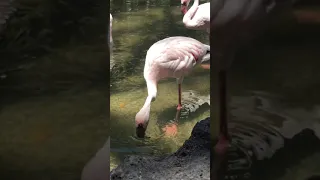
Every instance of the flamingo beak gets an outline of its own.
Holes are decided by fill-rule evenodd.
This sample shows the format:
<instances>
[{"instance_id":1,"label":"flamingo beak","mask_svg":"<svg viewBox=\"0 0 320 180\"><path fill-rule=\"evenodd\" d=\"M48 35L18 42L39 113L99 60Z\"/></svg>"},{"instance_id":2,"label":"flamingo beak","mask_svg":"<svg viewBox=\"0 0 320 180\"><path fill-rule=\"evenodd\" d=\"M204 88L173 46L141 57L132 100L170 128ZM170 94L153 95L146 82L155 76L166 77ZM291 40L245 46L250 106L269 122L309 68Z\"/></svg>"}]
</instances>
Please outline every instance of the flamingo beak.
<instances>
[{"instance_id":1,"label":"flamingo beak","mask_svg":"<svg viewBox=\"0 0 320 180\"><path fill-rule=\"evenodd\" d=\"M142 124L139 124L136 128L136 134L138 138L144 138L145 137L145 133L146 129L144 128Z\"/></svg>"},{"instance_id":2,"label":"flamingo beak","mask_svg":"<svg viewBox=\"0 0 320 180\"><path fill-rule=\"evenodd\" d=\"M186 13L187 5L187 4L188 3L185 2L181 3L181 11L184 15Z\"/></svg>"}]
</instances>

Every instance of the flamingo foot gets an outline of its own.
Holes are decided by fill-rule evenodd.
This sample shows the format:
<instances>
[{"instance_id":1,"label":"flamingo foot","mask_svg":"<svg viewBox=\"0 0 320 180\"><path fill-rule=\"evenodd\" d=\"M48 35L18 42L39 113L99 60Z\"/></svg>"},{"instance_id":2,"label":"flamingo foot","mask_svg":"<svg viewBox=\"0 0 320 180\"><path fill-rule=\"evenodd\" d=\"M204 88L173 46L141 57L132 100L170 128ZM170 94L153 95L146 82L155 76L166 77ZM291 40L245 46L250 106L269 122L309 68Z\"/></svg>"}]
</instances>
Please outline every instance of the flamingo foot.
<instances>
[{"instance_id":1,"label":"flamingo foot","mask_svg":"<svg viewBox=\"0 0 320 180\"><path fill-rule=\"evenodd\" d=\"M177 109L179 112L182 108L182 105L180 104L178 104Z\"/></svg>"},{"instance_id":2,"label":"flamingo foot","mask_svg":"<svg viewBox=\"0 0 320 180\"><path fill-rule=\"evenodd\" d=\"M227 151L229 145L229 141L226 137L222 136L220 136L220 137L217 144L216 144L215 148L215 152L219 155L225 155Z\"/></svg>"}]
</instances>

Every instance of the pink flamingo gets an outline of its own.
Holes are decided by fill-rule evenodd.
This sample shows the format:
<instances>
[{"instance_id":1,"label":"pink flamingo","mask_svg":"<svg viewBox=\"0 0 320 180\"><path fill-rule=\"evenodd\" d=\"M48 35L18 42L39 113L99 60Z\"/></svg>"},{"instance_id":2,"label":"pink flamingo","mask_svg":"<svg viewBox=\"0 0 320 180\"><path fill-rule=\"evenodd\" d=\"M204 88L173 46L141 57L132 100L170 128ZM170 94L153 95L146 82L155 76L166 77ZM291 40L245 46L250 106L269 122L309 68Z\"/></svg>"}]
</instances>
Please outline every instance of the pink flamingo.
<instances>
[{"instance_id":1,"label":"pink flamingo","mask_svg":"<svg viewBox=\"0 0 320 180\"><path fill-rule=\"evenodd\" d=\"M186 28L198 30L206 30L209 34L210 32L210 3L206 3L199 5L199 0L194 0L194 2L191 8L188 11L187 9L190 2L190 0L181 0L181 10L184 15L183 20L183 24L184 24Z\"/></svg>"},{"instance_id":2,"label":"pink flamingo","mask_svg":"<svg viewBox=\"0 0 320 180\"><path fill-rule=\"evenodd\" d=\"M149 121L149 116L150 112L151 102L154 101L157 95L157 84L159 80L166 78L172 77L177 79L178 89L178 103L177 110L180 111L182 107L181 102L181 85L184 76L189 74L196 65L210 61L210 46L204 44L192 38L179 36L174 37L170 37L159 41L152 45L147 52L144 69L144 76L147 86L148 91L148 95L144 104L140 111L136 115L135 119L136 127L136 133L138 137L143 138Z\"/></svg>"}]
</instances>

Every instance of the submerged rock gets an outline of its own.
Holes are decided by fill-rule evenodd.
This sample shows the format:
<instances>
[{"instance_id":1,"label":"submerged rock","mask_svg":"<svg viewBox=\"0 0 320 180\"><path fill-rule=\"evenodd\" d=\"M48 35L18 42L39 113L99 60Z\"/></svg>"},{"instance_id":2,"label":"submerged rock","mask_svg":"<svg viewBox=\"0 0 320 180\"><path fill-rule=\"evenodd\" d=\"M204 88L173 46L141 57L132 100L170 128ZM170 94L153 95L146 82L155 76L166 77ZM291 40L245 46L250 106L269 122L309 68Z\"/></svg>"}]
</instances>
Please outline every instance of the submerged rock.
<instances>
[{"instance_id":1,"label":"submerged rock","mask_svg":"<svg viewBox=\"0 0 320 180\"><path fill-rule=\"evenodd\" d=\"M171 155L162 157L141 156L135 155L129 156L125 158L124 162L115 169L111 171L111 180L119 180L117 179L125 180L148 179L153 180L182 180L189 180L204 179L202 180L210 179L210 117L197 123L193 129L190 137L178 151Z\"/></svg>"}]
</instances>

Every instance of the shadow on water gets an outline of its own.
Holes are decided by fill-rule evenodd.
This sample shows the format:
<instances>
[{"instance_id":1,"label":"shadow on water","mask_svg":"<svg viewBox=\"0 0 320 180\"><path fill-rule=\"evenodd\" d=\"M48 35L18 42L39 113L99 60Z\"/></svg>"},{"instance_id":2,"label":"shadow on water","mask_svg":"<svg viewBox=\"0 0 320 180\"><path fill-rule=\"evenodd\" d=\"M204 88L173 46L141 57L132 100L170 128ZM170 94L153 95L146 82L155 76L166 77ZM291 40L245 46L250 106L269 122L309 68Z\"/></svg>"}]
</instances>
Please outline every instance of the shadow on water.
<instances>
[{"instance_id":1,"label":"shadow on water","mask_svg":"<svg viewBox=\"0 0 320 180\"><path fill-rule=\"evenodd\" d=\"M17 11L9 20L5 29L1 32L0 45L1 58L0 63L0 100L0 179L42 179L76 180L80 178L82 169L86 163L104 143L108 133L108 118L107 111L109 94L108 89L108 67L105 38L107 14L105 10L107 1L52 1L16 0Z\"/></svg>"},{"instance_id":2,"label":"shadow on water","mask_svg":"<svg viewBox=\"0 0 320 180\"><path fill-rule=\"evenodd\" d=\"M320 37L319 35L320 27L320 23L299 23L293 18L277 21L262 38L257 39L253 47L247 50L244 50L239 53L238 59L234 64L232 73L235 80L232 85L235 90L237 85L249 89L259 89L278 94L282 96L293 105L313 105L320 101L317 91L319 92L319 82L320 74L317 70L320 55L318 50ZM318 4L318 10L315 7L302 9L308 12L308 9L315 8L320 19ZM242 83L237 83L237 81Z\"/></svg>"},{"instance_id":3,"label":"shadow on water","mask_svg":"<svg viewBox=\"0 0 320 180\"><path fill-rule=\"evenodd\" d=\"M228 160L227 179L239 179L243 180L270 179L303 179L311 175L319 172L318 161L309 161L314 158L318 160L320 149L320 128L318 110L313 111L309 111L303 108L291 108L287 106L277 97L267 93L261 92L250 92L251 95L234 96L231 103L232 109L232 117L229 123L231 136L233 140L231 148L228 151Z\"/></svg>"},{"instance_id":4,"label":"shadow on water","mask_svg":"<svg viewBox=\"0 0 320 180\"><path fill-rule=\"evenodd\" d=\"M320 136L319 106L320 102L319 89L320 78L318 69L320 55L318 50L320 39L319 33L320 23L303 22L301 17L310 12L317 12L314 18L320 18L319 3L317 7L296 7L295 18L279 19L274 23L262 37L257 39L252 46L239 52L232 68L230 87L233 98L232 116L230 122L230 130L234 139L233 146L230 150L229 175L236 179L253 179L303 180L320 172L319 165L320 152L319 141ZM249 100L245 98L248 90L258 91L259 96L267 96L265 100L259 101L255 99ZM270 99L278 99L271 103ZM244 112L251 108L252 112ZM233 159L235 155L239 159ZM246 168L250 169L249 174ZM250 178L250 174L255 177Z\"/></svg>"},{"instance_id":5,"label":"shadow on water","mask_svg":"<svg viewBox=\"0 0 320 180\"><path fill-rule=\"evenodd\" d=\"M143 74L144 60L148 49L153 43L170 36L189 36L208 44L208 36L204 33L186 29L181 22L183 17L179 9L180 1L169 0L171 1L133 1L129 2L123 1L115 1L111 2L111 12L113 16L113 37L114 41L113 52L113 56L114 66L111 72L111 99L110 112L116 116L111 119L111 157L112 169L125 155L132 154L150 154L159 155L169 153L175 151L190 135L193 125L199 120L209 116L209 106L204 106L198 110L187 115L182 112L181 123L178 127L178 134L174 137L169 137L164 135L163 128L175 118L177 101L177 85L175 79L162 80L158 86L158 94L157 99L152 105L151 109L150 122L148 126L147 133L148 139L143 142L132 139L135 134L134 118L136 114L142 106L146 97L146 86ZM187 92L191 89L195 91L200 96L207 96L209 93L209 72L198 68L193 74L185 79L182 86L183 92Z\"/></svg>"}]
</instances>

